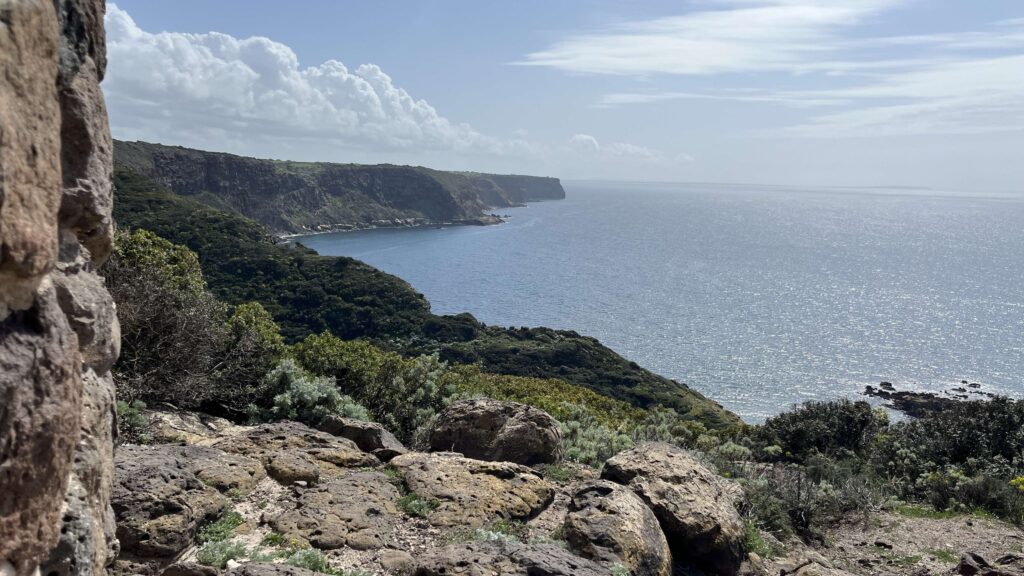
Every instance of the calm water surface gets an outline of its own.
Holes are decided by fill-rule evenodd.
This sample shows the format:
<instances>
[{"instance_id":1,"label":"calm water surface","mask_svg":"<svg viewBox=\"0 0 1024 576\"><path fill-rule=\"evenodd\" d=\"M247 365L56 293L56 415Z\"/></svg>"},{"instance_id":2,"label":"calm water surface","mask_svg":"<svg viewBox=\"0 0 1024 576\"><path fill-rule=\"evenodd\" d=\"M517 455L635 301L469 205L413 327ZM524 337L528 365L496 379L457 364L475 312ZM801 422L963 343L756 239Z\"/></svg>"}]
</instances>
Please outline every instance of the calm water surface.
<instances>
[{"instance_id":1,"label":"calm water surface","mask_svg":"<svg viewBox=\"0 0 1024 576\"><path fill-rule=\"evenodd\" d=\"M956 196L907 191L819 190L748 186L566 183L568 199L503 210L511 220L502 226L370 231L309 236L300 241L324 255L350 255L403 278L428 297L436 313L470 312L487 324L557 327L592 335L625 356L658 373L690 384L753 422L805 400L857 396L866 385L888 380L907 388L942 390L963 379L982 383L987 391L1024 396L1024 198Z\"/></svg>"}]
</instances>

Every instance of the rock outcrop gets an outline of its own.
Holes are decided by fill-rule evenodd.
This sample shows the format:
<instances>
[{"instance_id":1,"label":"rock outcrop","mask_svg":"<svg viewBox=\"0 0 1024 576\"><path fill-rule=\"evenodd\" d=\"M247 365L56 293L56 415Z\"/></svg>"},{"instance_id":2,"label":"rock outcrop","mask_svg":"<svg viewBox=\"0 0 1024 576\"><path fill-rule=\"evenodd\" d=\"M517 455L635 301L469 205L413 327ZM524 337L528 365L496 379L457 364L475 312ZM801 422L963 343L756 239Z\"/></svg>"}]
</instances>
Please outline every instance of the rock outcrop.
<instances>
[{"instance_id":1,"label":"rock outcrop","mask_svg":"<svg viewBox=\"0 0 1024 576\"><path fill-rule=\"evenodd\" d=\"M340 437L349 439L357 445L359 449L373 454L382 461L386 462L397 456L408 452L404 445L392 434L381 425L377 423L363 421L331 415L323 419L317 426L318 430Z\"/></svg>"},{"instance_id":2,"label":"rock outcrop","mask_svg":"<svg viewBox=\"0 0 1024 576\"><path fill-rule=\"evenodd\" d=\"M668 444L650 443L620 453L606 462L602 470L602 478L627 486L647 504L657 517L677 559L681 561L693 563L716 574L735 574L744 558L743 551L744 533L743 524L735 507L736 495L740 492L727 480L716 475L681 449Z\"/></svg>"},{"instance_id":3,"label":"rock outcrop","mask_svg":"<svg viewBox=\"0 0 1024 576\"><path fill-rule=\"evenodd\" d=\"M390 465L395 468L409 490L426 499L436 501L438 507L427 514L427 520L437 526L482 526L501 520L527 519L541 511L553 498L553 487L532 469L512 463L479 461L448 453L411 453L391 459Z\"/></svg>"},{"instance_id":4,"label":"rock outcrop","mask_svg":"<svg viewBox=\"0 0 1024 576\"><path fill-rule=\"evenodd\" d=\"M314 488L300 490L295 508L270 519L269 524L276 531L299 542L305 542L317 548L328 550L346 546L358 550L374 549L394 544L390 539L390 534L401 515L396 504L400 496L399 491L386 475L380 472L358 472L335 479Z\"/></svg>"},{"instance_id":5,"label":"rock outcrop","mask_svg":"<svg viewBox=\"0 0 1024 576\"><path fill-rule=\"evenodd\" d=\"M478 576L610 576L612 572L593 561L581 558L556 545L530 545L513 542L468 542L439 549L419 559L414 572L415 576L448 576L455 575Z\"/></svg>"},{"instance_id":6,"label":"rock outcrop","mask_svg":"<svg viewBox=\"0 0 1024 576\"><path fill-rule=\"evenodd\" d=\"M262 462L270 476L283 483L300 481L312 484L324 478L336 477L346 468L378 465L380 461L374 456L363 452L350 440L333 436L294 422L280 422L250 427L216 441L211 445L221 450L254 458Z\"/></svg>"},{"instance_id":7,"label":"rock outcrop","mask_svg":"<svg viewBox=\"0 0 1024 576\"><path fill-rule=\"evenodd\" d=\"M479 460L514 462L525 465L533 465L556 462L561 458L559 423L543 410L524 404L481 398L456 402L447 407L438 417L430 433L429 441L432 450L457 452Z\"/></svg>"},{"instance_id":8,"label":"rock outcrop","mask_svg":"<svg viewBox=\"0 0 1024 576\"><path fill-rule=\"evenodd\" d=\"M608 481L595 481L585 485L575 492L570 501L564 524L564 533L569 547L576 553L607 565L621 564L634 576L670 576L672 572L672 558L666 538L655 516L640 498L627 488Z\"/></svg>"},{"instance_id":9,"label":"rock outcrop","mask_svg":"<svg viewBox=\"0 0 1024 576\"><path fill-rule=\"evenodd\" d=\"M112 301L96 271L111 252L112 146L100 84L106 64L102 0L27 0L0 4L0 171L0 405L0 525L0 564L7 562L17 574L29 574L42 563L44 574L100 574L118 552L110 503L114 425L114 393L109 371L119 352L119 331Z\"/></svg>"}]
</instances>

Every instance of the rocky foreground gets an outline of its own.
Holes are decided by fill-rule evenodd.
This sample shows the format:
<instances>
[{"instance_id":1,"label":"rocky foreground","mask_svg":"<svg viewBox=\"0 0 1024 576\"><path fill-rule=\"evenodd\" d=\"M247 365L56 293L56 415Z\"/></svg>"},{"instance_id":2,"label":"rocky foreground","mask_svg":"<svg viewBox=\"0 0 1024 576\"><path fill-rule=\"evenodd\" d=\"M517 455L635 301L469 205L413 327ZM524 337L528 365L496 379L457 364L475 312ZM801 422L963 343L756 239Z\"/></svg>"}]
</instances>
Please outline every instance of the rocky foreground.
<instances>
[{"instance_id":1,"label":"rocky foreground","mask_svg":"<svg viewBox=\"0 0 1024 576\"><path fill-rule=\"evenodd\" d=\"M745 496L737 484L716 474L687 451L665 444L646 444L615 455L598 471L558 461L558 423L536 408L485 399L454 403L440 418L428 441L438 452L410 452L379 425L331 416L314 429L291 421L243 427L195 413L150 412L152 445L122 445L117 452L113 500L122 552L113 569L114 574L213 575L312 574L316 573L448 575L755 574L841 575L846 574L1022 574L1024 562L1005 548L1010 541L1021 554L1021 532L995 521L965 518L923 520L881 515L864 524L837 527L832 545L816 550L792 541L772 560L748 552L746 528L737 510Z\"/></svg>"}]
</instances>

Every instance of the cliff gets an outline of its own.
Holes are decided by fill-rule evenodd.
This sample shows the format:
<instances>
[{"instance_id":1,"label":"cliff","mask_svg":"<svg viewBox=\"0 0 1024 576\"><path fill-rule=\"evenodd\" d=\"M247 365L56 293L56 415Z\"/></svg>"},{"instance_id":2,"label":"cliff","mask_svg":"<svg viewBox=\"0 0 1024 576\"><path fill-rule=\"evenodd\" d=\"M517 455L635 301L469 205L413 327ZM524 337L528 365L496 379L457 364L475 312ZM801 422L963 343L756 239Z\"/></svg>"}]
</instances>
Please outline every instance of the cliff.
<instances>
[{"instance_id":1,"label":"cliff","mask_svg":"<svg viewBox=\"0 0 1024 576\"><path fill-rule=\"evenodd\" d=\"M100 83L106 64L103 22L104 0L0 2L0 155L0 574L102 575L117 553L113 511L110 502L113 473L114 386L109 370L119 355L120 334L113 301L95 270L109 257L112 239L111 141Z\"/></svg>"},{"instance_id":2,"label":"cliff","mask_svg":"<svg viewBox=\"0 0 1024 576\"><path fill-rule=\"evenodd\" d=\"M437 223L492 223L498 220L486 213L487 209L515 206L529 201L565 198L559 179L528 176L439 171L423 167L296 162L258 159L157 144L115 141L115 165L155 180L177 194L190 197L211 206L240 213L268 227L275 233L294 233L379 226L421 225Z\"/></svg>"}]
</instances>

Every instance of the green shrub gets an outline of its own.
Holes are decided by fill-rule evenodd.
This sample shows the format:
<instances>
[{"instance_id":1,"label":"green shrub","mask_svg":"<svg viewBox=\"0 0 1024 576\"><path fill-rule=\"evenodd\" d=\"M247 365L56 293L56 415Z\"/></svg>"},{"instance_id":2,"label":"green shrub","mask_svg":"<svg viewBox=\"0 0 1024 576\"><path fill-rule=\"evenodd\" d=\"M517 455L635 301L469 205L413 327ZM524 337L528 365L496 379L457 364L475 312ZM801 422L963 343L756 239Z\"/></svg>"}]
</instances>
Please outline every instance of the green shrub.
<instances>
[{"instance_id":1,"label":"green shrub","mask_svg":"<svg viewBox=\"0 0 1024 576\"><path fill-rule=\"evenodd\" d=\"M268 312L258 302L249 302L237 306L226 322L226 340L223 345L224 353L215 371L216 390L211 399L227 412L234 415L243 414L251 404L264 405L271 399L265 396L261 383L263 378L285 356L286 348L278 327Z\"/></svg>"},{"instance_id":2,"label":"green shrub","mask_svg":"<svg viewBox=\"0 0 1024 576\"><path fill-rule=\"evenodd\" d=\"M116 404L118 443L147 444L153 440L149 432L150 421L144 413L146 404L138 400L129 403L120 399Z\"/></svg>"},{"instance_id":3,"label":"green shrub","mask_svg":"<svg viewBox=\"0 0 1024 576\"><path fill-rule=\"evenodd\" d=\"M424 498L415 493L411 492L400 498L397 502L397 507L409 516L420 517L425 517L439 506L439 501Z\"/></svg>"},{"instance_id":4,"label":"green shrub","mask_svg":"<svg viewBox=\"0 0 1024 576\"><path fill-rule=\"evenodd\" d=\"M569 419L561 423L562 449L564 458L597 468L612 456L633 446L632 438L627 434L599 423L592 413L581 407L569 408Z\"/></svg>"},{"instance_id":5,"label":"green shrub","mask_svg":"<svg viewBox=\"0 0 1024 576\"><path fill-rule=\"evenodd\" d=\"M404 442L411 444L418 430L424 427L446 406L456 390L455 383L461 376L434 356L420 356L408 359L392 352L387 352L364 342L343 341L327 332L308 337L292 348L293 355L303 367L315 373L333 378L344 393L349 394L366 407L375 421L379 422Z\"/></svg>"},{"instance_id":6,"label":"green shrub","mask_svg":"<svg viewBox=\"0 0 1024 576\"><path fill-rule=\"evenodd\" d=\"M311 375L300 368L290 359L284 359L265 376L262 386L273 398L270 408L261 411L256 408L255 413L264 420L278 420L285 419L298 421L314 425L328 415L334 415L361 420L371 420L368 411L350 397L339 392L333 378Z\"/></svg>"},{"instance_id":7,"label":"green shrub","mask_svg":"<svg viewBox=\"0 0 1024 576\"><path fill-rule=\"evenodd\" d=\"M197 552L197 559L199 563L221 569L225 568L229 560L237 560L245 557L247 553L246 547L241 543L228 540L212 541L202 546Z\"/></svg>"},{"instance_id":8,"label":"green shrub","mask_svg":"<svg viewBox=\"0 0 1024 576\"><path fill-rule=\"evenodd\" d=\"M197 539L200 543L217 542L223 541L231 538L236 528L244 523L243 517L236 511L230 510L225 513L217 520L206 525L200 529L197 535Z\"/></svg>"},{"instance_id":9,"label":"green shrub","mask_svg":"<svg viewBox=\"0 0 1024 576\"><path fill-rule=\"evenodd\" d=\"M760 429L762 444L766 446L774 445L782 448L784 458L801 463L808 455L816 452L832 456L865 455L875 434L886 426L887 420L883 413L876 412L867 402L859 401L840 400L827 402L808 402L789 411L768 419Z\"/></svg>"}]
</instances>

